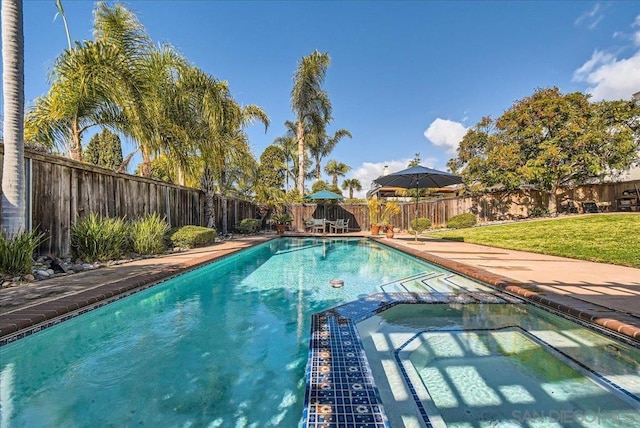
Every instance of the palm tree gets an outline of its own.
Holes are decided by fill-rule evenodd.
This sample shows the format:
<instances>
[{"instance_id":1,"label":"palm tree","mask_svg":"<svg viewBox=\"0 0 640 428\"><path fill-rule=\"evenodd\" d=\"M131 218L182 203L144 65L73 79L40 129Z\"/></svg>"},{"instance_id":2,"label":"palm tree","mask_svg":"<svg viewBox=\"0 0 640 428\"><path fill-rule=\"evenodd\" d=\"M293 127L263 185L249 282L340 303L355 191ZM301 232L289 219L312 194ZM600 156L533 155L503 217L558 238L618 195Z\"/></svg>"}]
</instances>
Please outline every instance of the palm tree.
<instances>
[{"instance_id":1,"label":"palm tree","mask_svg":"<svg viewBox=\"0 0 640 428\"><path fill-rule=\"evenodd\" d=\"M288 120L284 123L287 130L285 135L274 140L274 143L280 146L283 150L287 159L287 171L286 175L285 188L288 193L289 187L288 181L290 177L297 186L299 171L298 164L300 159L295 155L297 152L297 146L298 142L297 137L297 123ZM311 167L311 160L305 150L304 157L304 170ZM309 131L305 129L305 136ZM292 165L288 165L290 161Z\"/></svg>"},{"instance_id":2,"label":"palm tree","mask_svg":"<svg viewBox=\"0 0 640 428\"><path fill-rule=\"evenodd\" d=\"M309 141L307 145L312 156L315 162L315 177L316 181L321 180L321 162L323 158L330 154L340 140L345 137L353 138L351 134L347 129L339 129L334 133L333 137L329 137L326 132L326 123L312 124L312 131L309 135Z\"/></svg>"},{"instance_id":3,"label":"palm tree","mask_svg":"<svg viewBox=\"0 0 640 428\"><path fill-rule=\"evenodd\" d=\"M349 199L353 199L353 194L354 190L359 191L363 190L361 184L359 180L355 178L351 178L353 179L347 179L343 181L342 188L346 190L348 189L349 191Z\"/></svg>"},{"instance_id":4,"label":"palm tree","mask_svg":"<svg viewBox=\"0 0 640 428\"><path fill-rule=\"evenodd\" d=\"M25 134L30 141L38 141L51 148L63 141L63 147L73 159L82 160L82 136L87 129L95 125L109 126L118 120L119 114L117 106L111 102L108 94L121 87L123 80L129 78L116 74L113 70L114 65L120 62L121 55L112 46L96 42L85 42L63 52L56 61L53 71L54 80L48 94L37 99L34 106L26 113Z\"/></svg>"},{"instance_id":5,"label":"palm tree","mask_svg":"<svg viewBox=\"0 0 640 428\"><path fill-rule=\"evenodd\" d=\"M227 91L222 100L222 107L223 113L221 126L211 128L212 135L217 136L215 140L210 141L209 145L200 147L206 165L210 166L217 181L222 201L223 219L226 219L226 197L233 184L242 176L257 168L257 163L251 152L247 135L243 129L256 122L264 123L265 133L269 125L269 118L261 108L255 105L240 106ZM227 234L227 224L224 220L222 234Z\"/></svg>"},{"instance_id":6,"label":"palm tree","mask_svg":"<svg viewBox=\"0 0 640 428\"><path fill-rule=\"evenodd\" d=\"M321 53L316 50L308 56L302 58L294 75L294 84L291 94L291 101L292 109L296 117L296 136L298 144L298 167L297 188L300 194L304 194L305 168L305 125L317 121L323 121L331 115L331 104L327 93L321 88L323 83L330 60L328 53Z\"/></svg>"},{"instance_id":7,"label":"palm tree","mask_svg":"<svg viewBox=\"0 0 640 428\"><path fill-rule=\"evenodd\" d=\"M89 128L96 125L112 128L137 137L131 125L137 123L144 117L141 113L141 88L151 80L141 74L141 60L154 50L152 42L134 15L123 6L117 3L112 9L102 1L96 5L94 27L95 41L86 41L64 51L54 65L52 86L46 95L38 99L26 117L26 135L31 140L42 142L51 147L63 142L72 159L82 160L82 135Z\"/></svg>"},{"instance_id":8,"label":"palm tree","mask_svg":"<svg viewBox=\"0 0 640 428\"><path fill-rule=\"evenodd\" d=\"M7 237L11 238L25 228L25 203L24 162L24 124L23 120L24 106L24 41L22 12L23 8L21 0L2 0L2 50L3 72L4 119L3 127L4 133L4 149L2 183L2 200L0 206L2 213L2 227Z\"/></svg>"},{"instance_id":9,"label":"palm tree","mask_svg":"<svg viewBox=\"0 0 640 428\"><path fill-rule=\"evenodd\" d=\"M343 163L334 160L330 160L325 167L325 172L332 176L332 184L335 189L338 185L338 176L344 177L349 170L351 170L351 167Z\"/></svg>"}]
</instances>

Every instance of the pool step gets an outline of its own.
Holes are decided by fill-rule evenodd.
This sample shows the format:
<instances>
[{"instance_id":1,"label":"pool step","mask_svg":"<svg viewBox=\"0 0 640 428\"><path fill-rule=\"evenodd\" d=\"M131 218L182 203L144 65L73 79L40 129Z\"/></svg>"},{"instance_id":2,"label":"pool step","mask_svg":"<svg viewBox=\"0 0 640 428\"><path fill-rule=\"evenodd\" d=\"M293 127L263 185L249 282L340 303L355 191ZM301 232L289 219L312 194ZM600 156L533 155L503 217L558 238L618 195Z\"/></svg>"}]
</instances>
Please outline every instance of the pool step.
<instances>
[{"instance_id":1,"label":"pool step","mask_svg":"<svg viewBox=\"0 0 640 428\"><path fill-rule=\"evenodd\" d=\"M474 281L455 274L443 272L424 272L419 274L386 284L381 287L385 292L412 292L441 293L462 292L487 291L488 289Z\"/></svg>"}]
</instances>

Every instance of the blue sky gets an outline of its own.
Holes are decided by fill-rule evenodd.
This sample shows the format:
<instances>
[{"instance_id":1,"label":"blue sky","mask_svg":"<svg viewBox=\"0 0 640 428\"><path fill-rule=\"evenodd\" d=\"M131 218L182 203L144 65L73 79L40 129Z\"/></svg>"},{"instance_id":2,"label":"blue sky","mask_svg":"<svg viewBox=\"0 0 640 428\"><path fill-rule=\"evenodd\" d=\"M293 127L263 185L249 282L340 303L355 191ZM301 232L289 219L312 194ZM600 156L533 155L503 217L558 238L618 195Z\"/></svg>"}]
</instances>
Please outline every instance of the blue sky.
<instances>
[{"instance_id":1,"label":"blue sky","mask_svg":"<svg viewBox=\"0 0 640 428\"><path fill-rule=\"evenodd\" d=\"M315 50L329 53L331 60L325 85L332 101L334 121L328 131L344 128L353 133L353 139L344 138L329 157L352 166L347 178L358 177L366 190L387 164L391 171L403 169L418 151L423 165L443 169L466 130L485 115L499 116L515 101L533 93L536 88L558 86L563 92L582 91L593 94L593 99L627 99L640 90L640 2L538 1L447 1L130 1L122 3L135 12L156 43L170 43L199 68L219 79L227 80L237 102L262 106L272 121L267 133L260 124L247 129L256 158L277 137L285 134L284 121L294 119L290 106L291 81L299 59ZM55 0L24 0L25 63L25 94L27 106L48 90L48 76L54 61L67 44L62 21L56 17ZM92 12L95 2L63 0L72 40L92 39ZM125 145L125 154L133 148Z\"/></svg>"}]
</instances>

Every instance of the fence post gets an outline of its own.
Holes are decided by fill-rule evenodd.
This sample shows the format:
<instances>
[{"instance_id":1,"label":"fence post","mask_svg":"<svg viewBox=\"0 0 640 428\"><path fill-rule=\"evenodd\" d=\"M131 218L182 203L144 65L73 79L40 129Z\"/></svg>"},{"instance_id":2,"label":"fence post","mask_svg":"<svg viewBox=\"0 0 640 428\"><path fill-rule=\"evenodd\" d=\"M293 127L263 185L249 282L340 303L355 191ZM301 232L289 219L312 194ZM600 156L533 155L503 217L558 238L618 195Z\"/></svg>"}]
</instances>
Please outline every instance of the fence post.
<instances>
[{"instance_id":1,"label":"fence post","mask_svg":"<svg viewBox=\"0 0 640 428\"><path fill-rule=\"evenodd\" d=\"M173 226L171 220L171 214L170 201L169 190L168 186L164 186L165 206L166 215L166 219L167 223L171 226Z\"/></svg>"},{"instance_id":2,"label":"fence post","mask_svg":"<svg viewBox=\"0 0 640 428\"><path fill-rule=\"evenodd\" d=\"M25 201L26 205L25 214L25 231L31 231L33 227L33 170L32 159L24 157L25 165Z\"/></svg>"}]
</instances>

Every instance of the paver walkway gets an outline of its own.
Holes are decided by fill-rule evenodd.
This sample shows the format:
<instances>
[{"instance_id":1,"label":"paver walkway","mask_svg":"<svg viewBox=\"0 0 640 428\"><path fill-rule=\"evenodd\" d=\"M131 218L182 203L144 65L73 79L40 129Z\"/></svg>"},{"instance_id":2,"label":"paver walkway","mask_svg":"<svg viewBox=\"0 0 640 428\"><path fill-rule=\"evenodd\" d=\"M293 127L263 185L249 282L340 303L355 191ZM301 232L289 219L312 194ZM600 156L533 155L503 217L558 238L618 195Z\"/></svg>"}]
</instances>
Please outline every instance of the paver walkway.
<instances>
[{"instance_id":1,"label":"paver walkway","mask_svg":"<svg viewBox=\"0 0 640 428\"><path fill-rule=\"evenodd\" d=\"M495 248L460 242L421 238L422 244L414 245L412 235L396 234L396 238L388 239L381 236L377 240L462 273L594 322L640 340L640 269L563 258ZM34 325L106 299L115 299L117 295L172 276L186 269L192 268L272 238L273 233L229 240L207 247L66 276L58 277L17 287L0 289L0 338ZM351 233L350 236L371 236L368 232L363 234Z\"/></svg>"}]
</instances>

